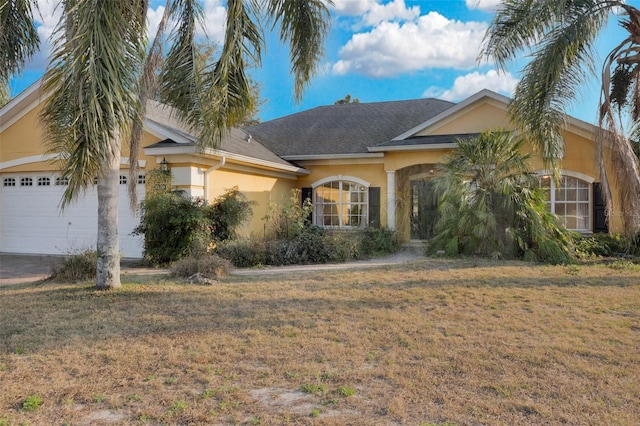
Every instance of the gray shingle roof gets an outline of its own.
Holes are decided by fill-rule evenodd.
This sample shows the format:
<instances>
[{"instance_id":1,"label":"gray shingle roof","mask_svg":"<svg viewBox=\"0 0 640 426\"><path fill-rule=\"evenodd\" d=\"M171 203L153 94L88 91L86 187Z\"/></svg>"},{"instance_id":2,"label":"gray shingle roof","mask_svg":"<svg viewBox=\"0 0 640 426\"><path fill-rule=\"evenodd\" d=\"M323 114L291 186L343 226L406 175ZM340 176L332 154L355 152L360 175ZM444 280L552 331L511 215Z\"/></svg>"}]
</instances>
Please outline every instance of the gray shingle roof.
<instances>
[{"instance_id":1,"label":"gray shingle roof","mask_svg":"<svg viewBox=\"0 0 640 426\"><path fill-rule=\"evenodd\" d=\"M437 115L454 105L452 102L429 98L429 99L336 105L319 107L245 128L247 132L273 152L281 156L355 154L368 152L367 148L386 142Z\"/></svg>"},{"instance_id":2,"label":"gray shingle roof","mask_svg":"<svg viewBox=\"0 0 640 426\"><path fill-rule=\"evenodd\" d=\"M218 149L233 154L240 155L289 167L292 164L276 155L258 141L253 138L249 138L249 134L242 129L232 128L223 137ZM168 115L163 117L156 114L152 117L157 119L156 124L163 127L169 131L190 140L192 142L179 144L170 139L162 141L145 148L168 147L177 147L186 145L191 146L195 145L197 138L193 135L178 121Z\"/></svg>"}]
</instances>

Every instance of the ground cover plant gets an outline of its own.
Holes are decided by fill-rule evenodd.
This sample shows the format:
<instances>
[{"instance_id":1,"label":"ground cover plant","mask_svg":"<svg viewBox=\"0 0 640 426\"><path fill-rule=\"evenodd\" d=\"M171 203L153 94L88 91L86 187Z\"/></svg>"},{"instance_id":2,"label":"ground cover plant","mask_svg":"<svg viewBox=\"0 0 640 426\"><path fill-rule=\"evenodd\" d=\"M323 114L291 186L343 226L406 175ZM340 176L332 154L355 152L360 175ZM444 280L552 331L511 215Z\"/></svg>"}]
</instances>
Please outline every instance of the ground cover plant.
<instances>
[{"instance_id":1,"label":"ground cover plant","mask_svg":"<svg viewBox=\"0 0 640 426\"><path fill-rule=\"evenodd\" d=\"M578 263L567 266L470 259L426 259L399 266L333 271L226 277L213 286L188 285L166 278L125 276L123 288L108 292L96 291L91 282L74 284L50 282L0 287L0 424L196 424L409 425L637 424L640 414L637 396L640 392L640 267L626 259L607 264Z\"/></svg>"}]
</instances>

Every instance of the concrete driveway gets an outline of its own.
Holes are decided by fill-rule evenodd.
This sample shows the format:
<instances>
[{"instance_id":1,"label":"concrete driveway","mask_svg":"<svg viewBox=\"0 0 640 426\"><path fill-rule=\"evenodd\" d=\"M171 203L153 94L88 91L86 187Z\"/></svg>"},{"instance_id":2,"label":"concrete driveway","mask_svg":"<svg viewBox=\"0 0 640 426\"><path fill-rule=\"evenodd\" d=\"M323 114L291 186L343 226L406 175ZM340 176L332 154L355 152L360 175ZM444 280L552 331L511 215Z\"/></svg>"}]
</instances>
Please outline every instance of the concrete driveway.
<instances>
[{"instance_id":1,"label":"concrete driveway","mask_svg":"<svg viewBox=\"0 0 640 426\"><path fill-rule=\"evenodd\" d=\"M52 267L61 260L61 256L12 254L0 253L0 285L6 285L37 281L49 276Z\"/></svg>"},{"instance_id":2,"label":"concrete driveway","mask_svg":"<svg viewBox=\"0 0 640 426\"><path fill-rule=\"evenodd\" d=\"M64 256L48 255L37 255L0 253L0 286L15 284L35 282L48 277L51 273L52 267L62 260ZM169 272L165 269L158 269L142 267L139 264L139 260L131 259L124 259L121 263L121 274L149 275L164 274Z\"/></svg>"}]
</instances>

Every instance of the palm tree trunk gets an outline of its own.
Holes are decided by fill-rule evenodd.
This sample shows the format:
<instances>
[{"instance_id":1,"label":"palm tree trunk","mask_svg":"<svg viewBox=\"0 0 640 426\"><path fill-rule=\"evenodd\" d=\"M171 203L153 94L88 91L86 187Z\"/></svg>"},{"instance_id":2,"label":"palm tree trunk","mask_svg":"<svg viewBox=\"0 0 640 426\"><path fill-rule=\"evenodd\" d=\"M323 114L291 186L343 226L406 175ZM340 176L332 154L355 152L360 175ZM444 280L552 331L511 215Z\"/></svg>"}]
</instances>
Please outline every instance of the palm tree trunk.
<instances>
[{"instance_id":1,"label":"palm tree trunk","mask_svg":"<svg viewBox=\"0 0 640 426\"><path fill-rule=\"evenodd\" d=\"M112 146L112 157L103 175L98 178L98 225L97 248L97 264L96 287L100 290L106 290L120 287L120 255L118 225L118 205L120 149L119 143L113 141Z\"/></svg>"}]
</instances>

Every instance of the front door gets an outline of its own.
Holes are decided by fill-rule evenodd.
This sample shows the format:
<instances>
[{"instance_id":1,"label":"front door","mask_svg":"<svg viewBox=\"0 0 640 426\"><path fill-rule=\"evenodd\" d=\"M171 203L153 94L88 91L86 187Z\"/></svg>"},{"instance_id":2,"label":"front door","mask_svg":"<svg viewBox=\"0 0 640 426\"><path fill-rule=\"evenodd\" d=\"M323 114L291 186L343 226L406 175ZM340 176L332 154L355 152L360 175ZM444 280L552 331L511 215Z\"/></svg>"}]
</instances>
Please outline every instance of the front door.
<instances>
[{"instance_id":1,"label":"front door","mask_svg":"<svg viewBox=\"0 0 640 426\"><path fill-rule=\"evenodd\" d=\"M411 208L410 212L411 234L411 239L416 240L427 240L431 238L435 235L435 225L438 219L437 210L437 197L435 194L432 182L427 180L415 180L410 182L411 188Z\"/></svg>"}]
</instances>

